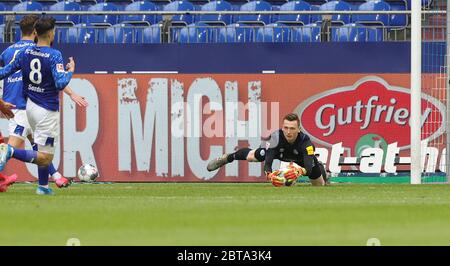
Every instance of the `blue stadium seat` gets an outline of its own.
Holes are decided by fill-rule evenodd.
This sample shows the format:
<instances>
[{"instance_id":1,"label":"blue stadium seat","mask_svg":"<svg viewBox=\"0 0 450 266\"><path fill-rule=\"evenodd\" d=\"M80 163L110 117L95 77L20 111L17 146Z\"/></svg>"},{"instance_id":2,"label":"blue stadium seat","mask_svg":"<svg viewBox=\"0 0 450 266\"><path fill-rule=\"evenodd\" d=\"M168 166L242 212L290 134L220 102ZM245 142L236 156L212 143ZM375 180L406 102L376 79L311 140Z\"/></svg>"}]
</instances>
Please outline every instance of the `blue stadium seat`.
<instances>
[{"instance_id":1,"label":"blue stadium seat","mask_svg":"<svg viewBox=\"0 0 450 266\"><path fill-rule=\"evenodd\" d=\"M429 9L433 1L434 0L421 0L422 7L426 9ZM411 10L411 0L407 0L407 9L410 10Z\"/></svg>"},{"instance_id":2,"label":"blue stadium seat","mask_svg":"<svg viewBox=\"0 0 450 266\"><path fill-rule=\"evenodd\" d=\"M308 24L301 27L296 27L291 29L291 42L320 42L321 38L321 26L317 23L310 23L312 24Z\"/></svg>"},{"instance_id":3,"label":"blue stadium seat","mask_svg":"<svg viewBox=\"0 0 450 266\"><path fill-rule=\"evenodd\" d=\"M321 11L349 11L351 10L351 6L347 2L337 0L339 1L331 1L321 5L320 8ZM351 16L348 14L339 14L337 15L332 15L331 17L331 21L333 24L338 23L342 25L345 24L351 23ZM322 19L324 19L324 16L322 16Z\"/></svg>"},{"instance_id":4,"label":"blue stadium seat","mask_svg":"<svg viewBox=\"0 0 450 266\"><path fill-rule=\"evenodd\" d=\"M74 2L67 1L63 1L58 3L57 3L50 6L49 11L81 11L81 7L78 3ZM56 15L54 16L53 16L58 24L71 24L73 25L81 23L80 19L80 15Z\"/></svg>"},{"instance_id":5,"label":"blue stadium seat","mask_svg":"<svg viewBox=\"0 0 450 266\"><path fill-rule=\"evenodd\" d=\"M59 2L59 0L30 0L28 1L38 2L43 6L43 10L49 10L49 7L54 4Z\"/></svg>"},{"instance_id":6,"label":"blue stadium seat","mask_svg":"<svg viewBox=\"0 0 450 266\"><path fill-rule=\"evenodd\" d=\"M422 7L426 8L426 9L430 8L431 4L432 4L433 0L422 0Z\"/></svg>"},{"instance_id":7,"label":"blue stadium seat","mask_svg":"<svg viewBox=\"0 0 450 266\"><path fill-rule=\"evenodd\" d=\"M145 43L160 43L162 42L161 37L161 25L156 24L149 27L146 27L142 32L142 42ZM141 39L140 34L137 34L137 41L138 43Z\"/></svg>"},{"instance_id":8,"label":"blue stadium seat","mask_svg":"<svg viewBox=\"0 0 450 266\"><path fill-rule=\"evenodd\" d=\"M63 25L55 28L55 43L67 43L67 33L69 28L68 25Z\"/></svg>"},{"instance_id":9,"label":"blue stadium seat","mask_svg":"<svg viewBox=\"0 0 450 266\"><path fill-rule=\"evenodd\" d=\"M231 21L232 16L230 15L200 15L198 20L200 21L198 22L203 22L209 24L218 24L216 23L228 25L232 23L232 19ZM202 6L201 9L203 11L232 11L233 9L232 5L229 2L225 1L220 0L216 1L213 1Z\"/></svg>"},{"instance_id":10,"label":"blue stadium seat","mask_svg":"<svg viewBox=\"0 0 450 266\"><path fill-rule=\"evenodd\" d=\"M152 25L157 23L158 21L158 16L156 15L125 15L121 17L121 22L124 23L137 24L141 24ZM157 9L156 5L151 2L145 1L137 1L126 6L125 11L156 11Z\"/></svg>"},{"instance_id":11,"label":"blue stadium seat","mask_svg":"<svg viewBox=\"0 0 450 266\"><path fill-rule=\"evenodd\" d=\"M188 1L184 0L179 0L170 3L164 6L163 11L192 11L195 9L193 4ZM192 15L188 15L182 14L184 15L176 15L172 17L172 24L180 25L180 24L184 25L188 25L194 22L194 18Z\"/></svg>"},{"instance_id":12,"label":"blue stadium seat","mask_svg":"<svg viewBox=\"0 0 450 266\"><path fill-rule=\"evenodd\" d=\"M89 44L95 43L96 39L97 32L95 28L87 25L85 24L78 24L74 26L67 29L67 31L62 31L60 37L60 42L63 43L91 43Z\"/></svg>"},{"instance_id":13,"label":"blue stadium seat","mask_svg":"<svg viewBox=\"0 0 450 266\"><path fill-rule=\"evenodd\" d=\"M115 4L119 3L120 5L120 3L129 4L134 2L134 0L97 0L97 3L106 2L115 3Z\"/></svg>"},{"instance_id":14,"label":"blue stadium seat","mask_svg":"<svg viewBox=\"0 0 450 266\"><path fill-rule=\"evenodd\" d=\"M218 42L223 43L248 43L253 41L254 31L255 27L251 27L247 25L236 24L232 24L227 26L220 29L219 34Z\"/></svg>"},{"instance_id":15,"label":"blue stadium seat","mask_svg":"<svg viewBox=\"0 0 450 266\"><path fill-rule=\"evenodd\" d=\"M110 27L108 27L104 32L99 33L98 43L110 43L125 44L129 44L134 42L134 36L133 27L129 25L123 24L117 24Z\"/></svg>"},{"instance_id":16,"label":"blue stadium seat","mask_svg":"<svg viewBox=\"0 0 450 266\"><path fill-rule=\"evenodd\" d=\"M270 24L271 19L271 15L263 15L259 14L257 15L239 15L237 22L239 23L256 24L264 24L262 25ZM273 9L272 8L271 4L265 1L261 0L262 1L258 0L257 1L253 1L242 5L240 8L241 11L270 11Z\"/></svg>"},{"instance_id":17,"label":"blue stadium seat","mask_svg":"<svg viewBox=\"0 0 450 266\"><path fill-rule=\"evenodd\" d=\"M310 23L316 23L321 22L322 18L322 16L318 14L316 15L312 15L310 16L311 20L310 18ZM312 5L311 6L311 10L314 11L318 11L320 10L320 6Z\"/></svg>"},{"instance_id":18,"label":"blue stadium seat","mask_svg":"<svg viewBox=\"0 0 450 266\"><path fill-rule=\"evenodd\" d=\"M24 2L17 4L13 6L12 11L41 11L43 10L43 6L41 4L37 2L33 2L29 1L30 2ZM16 15L15 20L16 24L17 23L22 19L23 15Z\"/></svg>"},{"instance_id":19,"label":"blue stadium seat","mask_svg":"<svg viewBox=\"0 0 450 266\"><path fill-rule=\"evenodd\" d=\"M0 15L0 25L3 25L5 22L5 17L2 15ZM5 11L6 9L5 4L4 6L1 2L0 5L0 11Z\"/></svg>"},{"instance_id":20,"label":"blue stadium seat","mask_svg":"<svg viewBox=\"0 0 450 266\"><path fill-rule=\"evenodd\" d=\"M362 14L356 16L355 22L363 24L376 24L380 25L389 26L390 24L390 19L389 15L385 14L377 14L373 15L369 14ZM381 0L374 0L361 4L358 9L358 10L363 11L390 11L391 9L389 4Z\"/></svg>"},{"instance_id":21,"label":"blue stadium seat","mask_svg":"<svg viewBox=\"0 0 450 266\"><path fill-rule=\"evenodd\" d=\"M273 23L259 28L257 32L256 38L256 42L289 42L289 29L286 25L279 23Z\"/></svg>"},{"instance_id":22,"label":"blue stadium seat","mask_svg":"<svg viewBox=\"0 0 450 266\"><path fill-rule=\"evenodd\" d=\"M408 24L408 17L407 15L399 14L392 14L390 17L390 26L397 28L405 28ZM397 3L390 3L391 9L392 10L406 10L407 8L406 3L404 2L401 2Z\"/></svg>"},{"instance_id":23,"label":"blue stadium seat","mask_svg":"<svg viewBox=\"0 0 450 266\"><path fill-rule=\"evenodd\" d=\"M87 24L92 25L100 25L104 26L106 25L110 26L114 25L118 23L118 16L116 15L91 15L87 16ZM117 11L119 10L117 6L111 3L99 3L97 4L92 6L88 8L88 11Z\"/></svg>"},{"instance_id":24,"label":"blue stadium seat","mask_svg":"<svg viewBox=\"0 0 450 266\"><path fill-rule=\"evenodd\" d=\"M3 25L2 23L0 26L0 43L4 43L5 39L4 40L5 31L4 33L5 27L4 23Z\"/></svg>"},{"instance_id":25,"label":"blue stadium seat","mask_svg":"<svg viewBox=\"0 0 450 266\"><path fill-rule=\"evenodd\" d=\"M95 5L96 3L97 5L97 1L95 0L76 0L77 3L79 3L83 11L87 11L90 7ZM82 16L82 20L86 21L86 19L83 19L87 16Z\"/></svg>"},{"instance_id":26,"label":"blue stadium seat","mask_svg":"<svg viewBox=\"0 0 450 266\"><path fill-rule=\"evenodd\" d=\"M350 23L352 24L347 24L340 27L332 28L331 33L332 37L332 41L337 42L364 42L383 41L383 30L375 28L367 27L361 24Z\"/></svg>"},{"instance_id":27,"label":"blue stadium seat","mask_svg":"<svg viewBox=\"0 0 450 266\"><path fill-rule=\"evenodd\" d=\"M317 5L319 6L327 2L329 0L304 0L307 2L311 5Z\"/></svg>"},{"instance_id":28,"label":"blue stadium seat","mask_svg":"<svg viewBox=\"0 0 450 266\"><path fill-rule=\"evenodd\" d=\"M210 43L214 41L215 40L215 36L216 28L211 27L204 23L198 22L200 23L194 23L187 26L181 29L180 34L178 40L179 43Z\"/></svg>"},{"instance_id":29,"label":"blue stadium seat","mask_svg":"<svg viewBox=\"0 0 450 266\"><path fill-rule=\"evenodd\" d=\"M298 14L296 15L279 15L278 18L277 22L279 23L294 24L300 24L304 25L310 23L310 15L302 15ZM296 1L292 1L284 4L280 7L280 11L310 11L311 9L311 5L304 1L298 0Z\"/></svg>"}]
</instances>

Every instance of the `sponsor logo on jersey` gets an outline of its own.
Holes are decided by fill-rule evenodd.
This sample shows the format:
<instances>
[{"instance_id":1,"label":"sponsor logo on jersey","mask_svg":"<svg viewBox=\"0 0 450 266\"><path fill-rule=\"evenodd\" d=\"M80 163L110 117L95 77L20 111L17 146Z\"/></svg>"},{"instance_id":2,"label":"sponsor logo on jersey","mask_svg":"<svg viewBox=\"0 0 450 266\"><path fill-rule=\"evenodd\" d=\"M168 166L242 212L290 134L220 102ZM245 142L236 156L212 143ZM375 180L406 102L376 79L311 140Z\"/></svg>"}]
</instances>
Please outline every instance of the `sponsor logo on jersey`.
<instances>
[{"instance_id":1,"label":"sponsor logo on jersey","mask_svg":"<svg viewBox=\"0 0 450 266\"><path fill-rule=\"evenodd\" d=\"M313 146L309 146L307 147L306 148L307 154L310 155L314 155L314 150Z\"/></svg>"},{"instance_id":2,"label":"sponsor logo on jersey","mask_svg":"<svg viewBox=\"0 0 450 266\"><path fill-rule=\"evenodd\" d=\"M22 76L18 76L20 77L8 77L7 80L8 83L21 82L22 80Z\"/></svg>"},{"instance_id":3,"label":"sponsor logo on jersey","mask_svg":"<svg viewBox=\"0 0 450 266\"><path fill-rule=\"evenodd\" d=\"M56 65L57 69L57 72L61 72L59 73L65 72L63 64L58 64Z\"/></svg>"}]
</instances>

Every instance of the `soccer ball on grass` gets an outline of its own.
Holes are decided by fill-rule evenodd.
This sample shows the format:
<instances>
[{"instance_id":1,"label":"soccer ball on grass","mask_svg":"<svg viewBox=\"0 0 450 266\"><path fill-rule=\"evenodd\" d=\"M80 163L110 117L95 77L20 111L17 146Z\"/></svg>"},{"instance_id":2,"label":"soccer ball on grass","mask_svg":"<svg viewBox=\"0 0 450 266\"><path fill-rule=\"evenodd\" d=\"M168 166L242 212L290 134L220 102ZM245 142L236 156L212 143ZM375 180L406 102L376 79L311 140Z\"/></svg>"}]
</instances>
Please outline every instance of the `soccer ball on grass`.
<instances>
[{"instance_id":1,"label":"soccer ball on grass","mask_svg":"<svg viewBox=\"0 0 450 266\"><path fill-rule=\"evenodd\" d=\"M90 164L83 164L79 169L77 173L77 177L78 177L80 181L85 182L93 182L99 177L99 173L97 168L94 165Z\"/></svg>"}]
</instances>

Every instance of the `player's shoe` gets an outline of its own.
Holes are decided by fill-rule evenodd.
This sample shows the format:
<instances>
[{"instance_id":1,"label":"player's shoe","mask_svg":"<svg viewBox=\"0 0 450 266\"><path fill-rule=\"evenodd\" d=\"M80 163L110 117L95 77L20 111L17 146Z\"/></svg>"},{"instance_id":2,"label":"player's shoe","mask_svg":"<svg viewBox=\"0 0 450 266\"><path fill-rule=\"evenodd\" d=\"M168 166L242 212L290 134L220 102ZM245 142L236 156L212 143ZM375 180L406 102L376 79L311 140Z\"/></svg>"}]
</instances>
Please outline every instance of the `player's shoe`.
<instances>
[{"instance_id":1,"label":"player's shoe","mask_svg":"<svg viewBox=\"0 0 450 266\"><path fill-rule=\"evenodd\" d=\"M223 154L222 156L213 160L208 163L207 168L208 171L212 171L216 170L225 165L228 163L228 158L227 160L228 154Z\"/></svg>"},{"instance_id":2,"label":"player's shoe","mask_svg":"<svg viewBox=\"0 0 450 266\"><path fill-rule=\"evenodd\" d=\"M55 183L58 188L66 188L70 186L72 182L72 180L64 177L61 177L54 180Z\"/></svg>"},{"instance_id":3,"label":"player's shoe","mask_svg":"<svg viewBox=\"0 0 450 266\"><path fill-rule=\"evenodd\" d=\"M47 188L40 186L39 185L36 191L36 194L41 195L53 195L53 190L51 188Z\"/></svg>"},{"instance_id":4,"label":"player's shoe","mask_svg":"<svg viewBox=\"0 0 450 266\"><path fill-rule=\"evenodd\" d=\"M3 170L8 160L11 158L12 154L12 148L10 145L3 143L1 144L0 145L0 171L4 171Z\"/></svg>"},{"instance_id":5,"label":"player's shoe","mask_svg":"<svg viewBox=\"0 0 450 266\"><path fill-rule=\"evenodd\" d=\"M15 183L17 179L17 175L15 174L14 174L10 176L3 176L3 178L1 182L0 183L0 192L6 192L9 186Z\"/></svg>"}]
</instances>

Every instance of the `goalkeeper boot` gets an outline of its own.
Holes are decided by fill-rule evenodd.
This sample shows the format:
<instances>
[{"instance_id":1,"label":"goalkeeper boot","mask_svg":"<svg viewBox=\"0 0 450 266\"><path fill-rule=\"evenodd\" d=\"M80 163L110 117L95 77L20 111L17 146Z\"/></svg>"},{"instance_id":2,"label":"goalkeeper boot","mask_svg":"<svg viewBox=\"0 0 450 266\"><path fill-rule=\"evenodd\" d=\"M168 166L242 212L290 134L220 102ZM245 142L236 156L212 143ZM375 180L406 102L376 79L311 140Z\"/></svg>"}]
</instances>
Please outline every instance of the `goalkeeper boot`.
<instances>
[{"instance_id":1,"label":"goalkeeper boot","mask_svg":"<svg viewBox=\"0 0 450 266\"><path fill-rule=\"evenodd\" d=\"M12 148L10 145L3 143L1 144L0 145L0 171L4 171L3 170L8 160L11 158L12 154Z\"/></svg>"},{"instance_id":2,"label":"goalkeeper boot","mask_svg":"<svg viewBox=\"0 0 450 266\"><path fill-rule=\"evenodd\" d=\"M228 154L223 154L222 156L213 160L208 163L207 168L208 171L212 171L216 170L225 165L228 163L228 158L227 160Z\"/></svg>"},{"instance_id":3,"label":"goalkeeper boot","mask_svg":"<svg viewBox=\"0 0 450 266\"><path fill-rule=\"evenodd\" d=\"M51 188L47 188L42 186L38 186L37 191L36 189L36 194L41 195L53 195L53 190Z\"/></svg>"},{"instance_id":4,"label":"goalkeeper boot","mask_svg":"<svg viewBox=\"0 0 450 266\"><path fill-rule=\"evenodd\" d=\"M8 176L1 175L2 177L0 184L0 192L6 192L9 186L15 183L17 179L17 175L16 174L12 174L14 175Z\"/></svg>"}]
</instances>

